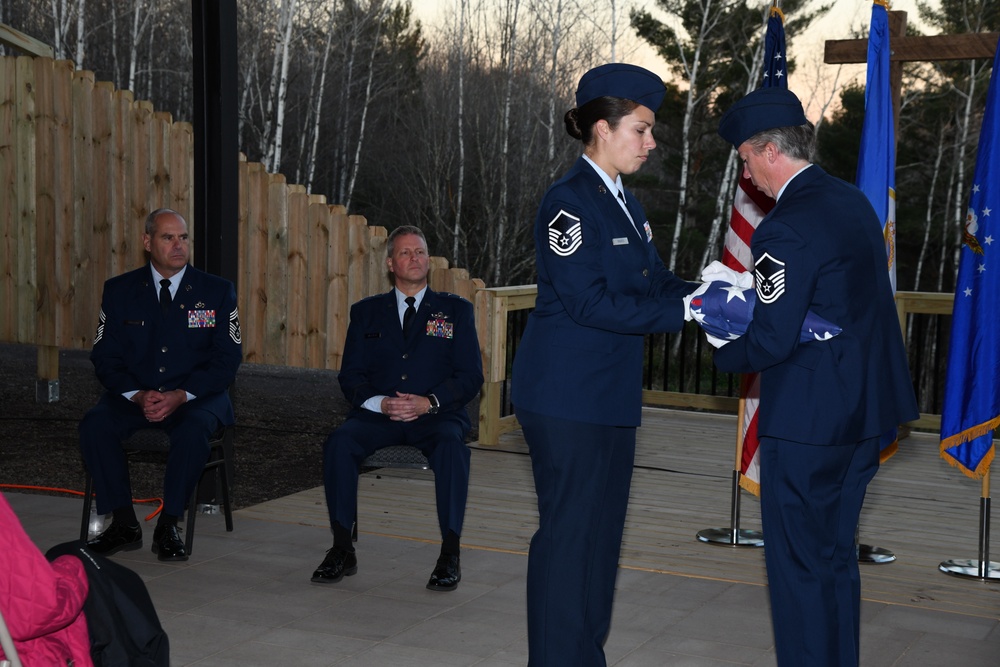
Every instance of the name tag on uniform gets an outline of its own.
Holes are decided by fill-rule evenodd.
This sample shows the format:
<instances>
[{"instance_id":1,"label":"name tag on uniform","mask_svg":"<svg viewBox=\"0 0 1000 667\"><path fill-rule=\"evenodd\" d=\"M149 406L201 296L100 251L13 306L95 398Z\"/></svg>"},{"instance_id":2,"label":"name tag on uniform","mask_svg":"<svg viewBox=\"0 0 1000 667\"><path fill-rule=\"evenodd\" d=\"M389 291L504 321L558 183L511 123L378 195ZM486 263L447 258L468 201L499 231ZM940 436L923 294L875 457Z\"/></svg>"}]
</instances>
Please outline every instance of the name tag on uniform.
<instances>
[{"instance_id":1,"label":"name tag on uniform","mask_svg":"<svg viewBox=\"0 0 1000 667\"><path fill-rule=\"evenodd\" d=\"M630 242L627 237L619 237L617 238L613 238L612 242L614 246L626 245Z\"/></svg>"},{"instance_id":2,"label":"name tag on uniform","mask_svg":"<svg viewBox=\"0 0 1000 667\"><path fill-rule=\"evenodd\" d=\"M216 310L190 310L188 313L188 328L213 328L216 324Z\"/></svg>"}]
</instances>

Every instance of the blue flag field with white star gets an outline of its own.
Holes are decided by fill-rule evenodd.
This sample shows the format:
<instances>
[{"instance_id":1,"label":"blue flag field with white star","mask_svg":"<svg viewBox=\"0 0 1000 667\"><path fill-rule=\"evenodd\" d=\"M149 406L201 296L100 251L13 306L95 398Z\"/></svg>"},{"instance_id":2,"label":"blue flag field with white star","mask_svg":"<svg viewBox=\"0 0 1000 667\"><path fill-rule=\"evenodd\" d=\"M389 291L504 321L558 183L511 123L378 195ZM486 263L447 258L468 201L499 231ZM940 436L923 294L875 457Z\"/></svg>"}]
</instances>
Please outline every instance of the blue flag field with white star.
<instances>
[{"instance_id":1,"label":"blue flag field with white star","mask_svg":"<svg viewBox=\"0 0 1000 667\"><path fill-rule=\"evenodd\" d=\"M783 22L783 15L778 8L772 8L767 24L765 39L765 47L763 79L760 87L776 87L787 88L786 65L786 46Z\"/></svg>"},{"instance_id":2,"label":"blue flag field with white star","mask_svg":"<svg viewBox=\"0 0 1000 667\"><path fill-rule=\"evenodd\" d=\"M697 291L691 301L690 312L697 323L710 335L723 341L732 341L745 334L752 319L756 298L756 293L753 287L744 288L721 281L713 281L701 290ZM828 340L842 332L842 328L815 314L812 310L808 310L801 327L799 339L800 343Z\"/></svg>"},{"instance_id":3,"label":"blue flag field with white star","mask_svg":"<svg viewBox=\"0 0 1000 667\"><path fill-rule=\"evenodd\" d=\"M993 255L1000 252L1000 112L1000 45L994 59L977 154L977 160L966 219L956 287L943 407L940 451L942 457L970 477L981 478L988 472L994 455L993 431L1000 423L1000 263Z\"/></svg>"}]
</instances>

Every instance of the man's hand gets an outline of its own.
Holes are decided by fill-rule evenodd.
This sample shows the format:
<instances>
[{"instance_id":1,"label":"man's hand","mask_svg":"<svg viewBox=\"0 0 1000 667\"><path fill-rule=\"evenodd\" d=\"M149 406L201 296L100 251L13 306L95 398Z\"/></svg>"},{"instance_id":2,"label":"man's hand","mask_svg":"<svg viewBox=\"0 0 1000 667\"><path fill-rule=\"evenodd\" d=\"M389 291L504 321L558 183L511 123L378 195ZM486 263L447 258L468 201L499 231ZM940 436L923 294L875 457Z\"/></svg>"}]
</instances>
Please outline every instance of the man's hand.
<instances>
[{"instance_id":1,"label":"man's hand","mask_svg":"<svg viewBox=\"0 0 1000 667\"><path fill-rule=\"evenodd\" d=\"M187 401L187 393L180 388L163 393L153 390L142 390L133 395L132 401L140 405L147 420L151 422L162 422L177 410L181 405Z\"/></svg>"},{"instance_id":2,"label":"man's hand","mask_svg":"<svg viewBox=\"0 0 1000 667\"><path fill-rule=\"evenodd\" d=\"M410 422L429 412L431 405L428 397L397 392L397 397L386 397L381 403L381 411L395 421Z\"/></svg>"}]
</instances>

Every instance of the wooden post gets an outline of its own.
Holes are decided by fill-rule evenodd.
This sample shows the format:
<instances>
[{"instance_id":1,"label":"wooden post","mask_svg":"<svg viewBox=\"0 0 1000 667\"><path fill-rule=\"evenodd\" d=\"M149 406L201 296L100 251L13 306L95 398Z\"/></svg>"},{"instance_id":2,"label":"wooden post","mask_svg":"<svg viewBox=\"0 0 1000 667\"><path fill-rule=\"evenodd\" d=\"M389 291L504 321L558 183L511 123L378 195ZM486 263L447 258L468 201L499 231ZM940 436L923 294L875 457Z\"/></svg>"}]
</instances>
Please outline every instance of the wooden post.
<instances>
[{"instance_id":1,"label":"wooden post","mask_svg":"<svg viewBox=\"0 0 1000 667\"><path fill-rule=\"evenodd\" d=\"M0 24L0 44L22 51L25 55L48 58L54 58L54 52L52 47L40 41L5 24Z\"/></svg>"},{"instance_id":2,"label":"wooden post","mask_svg":"<svg viewBox=\"0 0 1000 667\"><path fill-rule=\"evenodd\" d=\"M985 58L992 59L996 51L1000 32L905 37L907 18L906 11L888 11L890 39L890 82L893 91L894 129L898 131L898 125L902 77L902 63ZM868 38L845 40L829 40L825 41L824 64L854 64L867 63Z\"/></svg>"}]
</instances>

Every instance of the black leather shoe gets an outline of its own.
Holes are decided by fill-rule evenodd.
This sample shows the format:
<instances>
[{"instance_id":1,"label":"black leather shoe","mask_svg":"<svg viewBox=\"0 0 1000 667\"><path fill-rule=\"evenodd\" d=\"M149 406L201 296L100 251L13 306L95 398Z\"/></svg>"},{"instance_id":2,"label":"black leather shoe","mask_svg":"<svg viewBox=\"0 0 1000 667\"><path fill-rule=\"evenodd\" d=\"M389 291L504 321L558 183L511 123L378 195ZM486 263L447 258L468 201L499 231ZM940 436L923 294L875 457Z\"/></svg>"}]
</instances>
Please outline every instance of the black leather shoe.
<instances>
[{"instance_id":1,"label":"black leather shoe","mask_svg":"<svg viewBox=\"0 0 1000 667\"><path fill-rule=\"evenodd\" d=\"M112 521L111 525L99 535L87 542L87 546L95 552L107 556L112 555L120 551L129 551L141 548L142 544L142 534L141 525L127 526L119 522Z\"/></svg>"},{"instance_id":2,"label":"black leather shoe","mask_svg":"<svg viewBox=\"0 0 1000 667\"><path fill-rule=\"evenodd\" d=\"M317 583L337 583L345 576L351 576L358 572L356 554L337 547L334 547L328 550L322 563L313 573L311 581Z\"/></svg>"},{"instance_id":3,"label":"black leather shoe","mask_svg":"<svg viewBox=\"0 0 1000 667\"><path fill-rule=\"evenodd\" d=\"M456 589L461 577L460 559L458 555L448 554L442 554L438 559L429 581L426 587L431 590L440 591L451 591Z\"/></svg>"},{"instance_id":4,"label":"black leather shoe","mask_svg":"<svg viewBox=\"0 0 1000 667\"><path fill-rule=\"evenodd\" d=\"M152 545L151 549L153 553L157 554L159 561L187 561L188 559L184 544L180 537L177 525L165 524L167 525L158 525L154 530Z\"/></svg>"}]
</instances>

